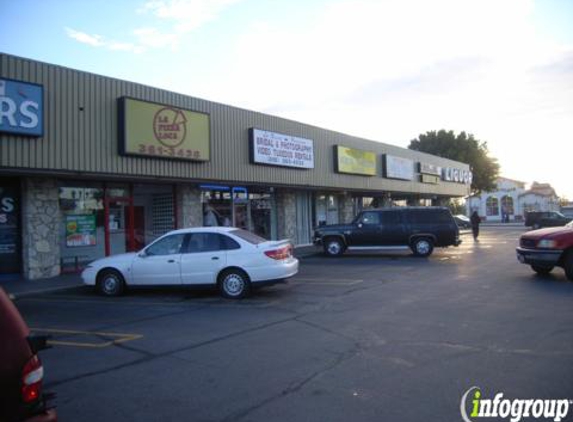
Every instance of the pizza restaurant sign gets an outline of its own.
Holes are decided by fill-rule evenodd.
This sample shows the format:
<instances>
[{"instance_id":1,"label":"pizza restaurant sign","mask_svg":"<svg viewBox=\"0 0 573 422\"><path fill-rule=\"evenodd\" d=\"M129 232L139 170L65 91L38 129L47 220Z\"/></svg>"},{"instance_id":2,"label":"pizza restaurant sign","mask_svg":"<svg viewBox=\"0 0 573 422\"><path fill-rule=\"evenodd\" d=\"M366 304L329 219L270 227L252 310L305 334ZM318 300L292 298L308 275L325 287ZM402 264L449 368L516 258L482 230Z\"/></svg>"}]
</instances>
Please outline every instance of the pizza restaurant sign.
<instances>
[{"instance_id":1,"label":"pizza restaurant sign","mask_svg":"<svg viewBox=\"0 0 573 422\"><path fill-rule=\"evenodd\" d=\"M210 157L210 122L208 114L177 108L172 106L164 105L123 97L119 99L120 151L121 155L132 155L148 157L202 161L208 161Z\"/></svg>"}]
</instances>

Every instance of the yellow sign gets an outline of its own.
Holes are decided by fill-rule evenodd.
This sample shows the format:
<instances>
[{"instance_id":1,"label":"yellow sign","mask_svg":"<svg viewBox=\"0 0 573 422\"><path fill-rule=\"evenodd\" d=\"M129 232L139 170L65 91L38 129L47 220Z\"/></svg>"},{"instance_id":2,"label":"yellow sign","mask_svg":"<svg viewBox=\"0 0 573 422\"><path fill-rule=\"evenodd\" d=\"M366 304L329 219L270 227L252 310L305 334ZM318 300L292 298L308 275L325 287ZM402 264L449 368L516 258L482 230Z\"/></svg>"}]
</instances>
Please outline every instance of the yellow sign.
<instances>
[{"instance_id":1,"label":"yellow sign","mask_svg":"<svg viewBox=\"0 0 573 422\"><path fill-rule=\"evenodd\" d=\"M376 175L376 154L373 152L354 149L341 146L335 146L335 168L338 173L343 173L363 175L374 176Z\"/></svg>"},{"instance_id":2,"label":"yellow sign","mask_svg":"<svg viewBox=\"0 0 573 422\"><path fill-rule=\"evenodd\" d=\"M124 125L120 131L120 150L122 154L175 159L206 161L210 160L210 124L209 115L169 106L123 97L119 103L119 122Z\"/></svg>"}]
</instances>

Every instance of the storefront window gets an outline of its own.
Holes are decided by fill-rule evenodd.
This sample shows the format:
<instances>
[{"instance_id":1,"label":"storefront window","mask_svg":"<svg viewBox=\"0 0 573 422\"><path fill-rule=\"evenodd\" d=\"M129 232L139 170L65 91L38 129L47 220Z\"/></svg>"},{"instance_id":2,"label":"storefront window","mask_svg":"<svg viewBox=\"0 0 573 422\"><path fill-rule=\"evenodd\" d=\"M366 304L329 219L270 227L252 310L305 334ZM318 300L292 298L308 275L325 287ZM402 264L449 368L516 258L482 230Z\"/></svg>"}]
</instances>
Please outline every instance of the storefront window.
<instances>
[{"instance_id":1,"label":"storefront window","mask_svg":"<svg viewBox=\"0 0 573 422\"><path fill-rule=\"evenodd\" d=\"M230 188L225 189L227 190L206 190L202 191L201 198L203 209L203 226L232 226L232 204Z\"/></svg>"},{"instance_id":2,"label":"storefront window","mask_svg":"<svg viewBox=\"0 0 573 422\"><path fill-rule=\"evenodd\" d=\"M487 198L486 203L486 215L489 216L498 216L499 214L499 202L497 198L491 196Z\"/></svg>"},{"instance_id":3,"label":"storefront window","mask_svg":"<svg viewBox=\"0 0 573 422\"><path fill-rule=\"evenodd\" d=\"M513 215L514 213L514 205L513 198L507 195L502 198L501 202L503 213L507 215Z\"/></svg>"},{"instance_id":4,"label":"storefront window","mask_svg":"<svg viewBox=\"0 0 573 422\"><path fill-rule=\"evenodd\" d=\"M62 272L77 271L91 261L105 255L104 210L104 189L99 187L63 186L59 188L59 197L60 207L63 217L60 226L60 247Z\"/></svg>"},{"instance_id":5,"label":"storefront window","mask_svg":"<svg viewBox=\"0 0 573 422\"><path fill-rule=\"evenodd\" d=\"M158 237L175 228L175 213L173 185L149 185L105 184L101 183L91 184L86 182L78 185L67 183L59 188L59 202L63 216L60 231L61 242L60 246L62 272L80 271L88 262L105 256L140 250Z\"/></svg>"},{"instance_id":6,"label":"storefront window","mask_svg":"<svg viewBox=\"0 0 573 422\"><path fill-rule=\"evenodd\" d=\"M20 211L20 183L18 179L12 179L0 178L0 276L4 276L7 274L18 274L21 270L21 234Z\"/></svg>"},{"instance_id":7,"label":"storefront window","mask_svg":"<svg viewBox=\"0 0 573 422\"><path fill-rule=\"evenodd\" d=\"M274 199L272 192L256 189L251 190L244 187L207 186L202 189L201 199L203 210L203 226L232 226L250 231L268 239L277 237L273 227Z\"/></svg>"},{"instance_id":8,"label":"storefront window","mask_svg":"<svg viewBox=\"0 0 573 422\"><path fill-rule=\"evenodd\" d=\"M338 197L335 195L317 195L315 202L315 209L316 213L315 217L316 225L320 226L328 224L337 224L338 222L339 211L338 206Z\"/></svg>"},{"instance_id":9,"label":"storefront window","mask_svg":"<svg viewBox=\"0 0 573 422\"><path fill-rule=\"evenodd\" d=\"M272 224L273 196L269 193L254 193L250 195L250 213L252 220L252 229L251 231L264 238L268 239L272 238Z\"/></svg>"},{"instance_id":10,"label":"storefront window","mask_svg":"<svg viewBox=\"0 0 573 422\"><path fill-rule=\"evenodd\" d=\"M160 185L142 184L133 186L133 236L134 250L139 250L164 234L176 228L175 221L175 213L174 194L173 186L167 185Z\"/></svg>"}]
</instances>

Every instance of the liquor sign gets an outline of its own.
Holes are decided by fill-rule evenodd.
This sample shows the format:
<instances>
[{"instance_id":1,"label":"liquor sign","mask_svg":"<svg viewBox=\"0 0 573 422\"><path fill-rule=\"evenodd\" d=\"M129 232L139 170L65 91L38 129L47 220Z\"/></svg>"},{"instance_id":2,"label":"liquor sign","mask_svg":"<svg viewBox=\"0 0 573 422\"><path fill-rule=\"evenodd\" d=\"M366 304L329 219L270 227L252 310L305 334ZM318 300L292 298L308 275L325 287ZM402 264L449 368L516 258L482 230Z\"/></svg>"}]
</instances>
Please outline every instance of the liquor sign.
<instances>
[{"instance_id":1,"label":"liquor sign","mask_svg":"<svg viewBox=\"0 0 573 422\"><path fill-rule=\"evenodd\" d=\"M0 79L0 132L4 132L17 135L22 135L38 137L43 136L43 87L40 85L5 79Z\"/></svg>"},{"instance_id":2,"label":"liquor sign","mask_svg":"<svg viewBox=\"0 0 573 422\"><path fill-rule=\"evenodd\" d=\"M335 146L335 171L339 173L355 174L360 175L372 176L376 175L376 154L373 152L354 149L341 146Z\"/></svg>"},{"instance_id":3,"label":"liquor sign","mask_svg":"<svg viewBox=\"0 0 573 422\"><path fill-rule=\"evenodd\" d=\"M442 178L444 181L465 184L471 184L473 180L473 175L471 171L458 169L459 168L448 168L442 168Z\"/></svg>"},{"instance_id":4,"label":"liquor sign","mask_svg":"<svg viewBox=\"0 0 573 422\"><path fill-rule=\"evenodd\" d=\"M310 169L314 168L314 144L313 140L251 128L249 131L250 162L254 164L262 164L297 168Z\"/></svg>"},{"instance_id":5,"label":"liquor sign","mask_svg":"<svg viewBox=\"0 0 573 422\"><path fill-rule=\"evenodd\" d=\"M393 156L386 154L384 156L385 160L384 173L384 177L389 178L405 180L413 180L414 176L414 162L409 159Z\"/></svg>"},{"instance_id":6,"label":"liquor sign","mask_svg":"<svg viewBox=\"0 0 573 422\"><path fill-rule=\"evenodd\" d=\"M210 157L210 118L208 114L177 108L172 106L137 100L123 96L119 101L119 151L121 155L133 155L146 157L202 161L208 161Z\"/></svg>"},{"instance_id":7,"label":"liquor sign","mask_svg":"<svg viewBox=\"0 0 573 422\"><path fill-rule=\"evenodd\" d=\"M437 176L441 176L442 172L442 171L441 167L433 164L424 163L420 162L419 165L419 173Z\"/></svg>"}]
</instances>

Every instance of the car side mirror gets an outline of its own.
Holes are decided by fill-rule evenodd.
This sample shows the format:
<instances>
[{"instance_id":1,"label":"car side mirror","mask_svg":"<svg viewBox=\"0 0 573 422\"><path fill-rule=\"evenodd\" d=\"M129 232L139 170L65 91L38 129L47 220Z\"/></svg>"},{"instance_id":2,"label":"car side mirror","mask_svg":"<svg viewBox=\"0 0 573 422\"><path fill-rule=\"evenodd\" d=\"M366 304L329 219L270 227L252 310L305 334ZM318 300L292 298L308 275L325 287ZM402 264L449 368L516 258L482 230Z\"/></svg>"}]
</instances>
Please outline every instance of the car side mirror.
<instances>
[{"instance_id":1,"label":"car side mirror","mask_svg":"<svg viewBox=\"0 0 573 422\"><path fill-rule=\"evenodd\" d=\"M138 253L138 257L142 258L146 258L148 255L146 251L144 250L143 250Z\"/></svg>"}]
</instances>

